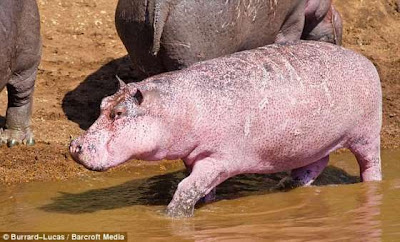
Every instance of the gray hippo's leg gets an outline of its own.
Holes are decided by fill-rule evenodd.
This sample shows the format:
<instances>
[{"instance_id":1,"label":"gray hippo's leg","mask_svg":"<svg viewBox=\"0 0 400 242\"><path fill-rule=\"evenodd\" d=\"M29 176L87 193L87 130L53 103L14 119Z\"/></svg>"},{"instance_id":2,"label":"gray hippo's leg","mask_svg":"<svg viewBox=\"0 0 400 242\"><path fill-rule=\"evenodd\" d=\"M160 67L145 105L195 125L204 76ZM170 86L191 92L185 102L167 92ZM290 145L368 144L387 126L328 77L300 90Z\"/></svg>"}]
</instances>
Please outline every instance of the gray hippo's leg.
<instances>
[{"instance_id":1,"label":"gray hippo's leg","mask_svg":"<svg viewBox=\"0 0 400 242\"><path fill-rule=\"evenodd\" d=\"M160 56L152 54L159 51L160 41L165 21L168 4L160 4L163 2L154 0L144 1L119 0L118 3L115 15L115 21L117 32L128 52L133 65L137 72L139 80L147 77L167 71ZM153 26L156 19L156 26ZM159 15L155 16L155 11Z\"/></svg>"},{"instance_id":2,"label":"gray hippo's leg","mask_svg":"<svg viewBox=\"0 0 400 242\"><path fill-rule=\"evenodd\" d=\"M286 189L293 188L301 186L308 186L312 184L315 180L322 172L327 165L329 161L329 155L317 161L303 167L302 167L292 170L290 176L282 179L277 186L277 189Z\"/></svg>"},{"instance_id":3,"label":"gray hippo's leg","mask_svg":"<svg viewBox=\"0 0 400 242\"><path fill-rule=\"evenodd\" d=\"M304 8L303 4L300 4L293 9L293 11L288 17L285 21L276 37L275 43L284 43L296 41L300 39L303 31L305 22L304 15Z\"/></svg>"},{"instance_id":4,"label":"gray hippo's leg","mask_svg":"<svg viewBox=\"0 0 400 242\"><path fill-rule=\"evenodd\" d=\"M173 217L189 217L193 215L194 207L198 200L208 194L218 185L227 179L231 176L230 167L225 161L208 158L197 161L193 167L191 174L179 183L176 191L171 202L170 203L167 208L167 215Z\"/></svg>"},{"instance_id":5,"label":"gray hippo's leg","mask_svg":"<svg viewBox=\"0 0 400 242\"><path fill-rule=\"evenodd\" d=\"M25 143L29 145L33 145L34 141L31 129L32 97L36 78L37 70L40 61L41 53L40 22L38 9L35 1L23 1L20 19L18 21L18 35L16 36L15 51L15 58L12 62L11 77L7 84L8 98L8 104L6 116L6 122L5 129L1 130L0 139L2 143L7 142L8 146L13 146L19 143Z\"/></svg>"},{"instance_id":6,"label":"gray hippo's leg","mask_svg":"<svg viewBox=\"0 0 400 242\"><path fill-rule=\"evenodd\" d=\"M32 97L36 75L36 66L33 72L26 77L23 75L14 75L7 86L8 96L8 106L6 116L6 120L5 129L1 133L1 139L2 143L7 142L8 146L11 147L22 142L28 145L34 145L34 140L31 128L32 101Z\"/></svg>"}]
</instances>

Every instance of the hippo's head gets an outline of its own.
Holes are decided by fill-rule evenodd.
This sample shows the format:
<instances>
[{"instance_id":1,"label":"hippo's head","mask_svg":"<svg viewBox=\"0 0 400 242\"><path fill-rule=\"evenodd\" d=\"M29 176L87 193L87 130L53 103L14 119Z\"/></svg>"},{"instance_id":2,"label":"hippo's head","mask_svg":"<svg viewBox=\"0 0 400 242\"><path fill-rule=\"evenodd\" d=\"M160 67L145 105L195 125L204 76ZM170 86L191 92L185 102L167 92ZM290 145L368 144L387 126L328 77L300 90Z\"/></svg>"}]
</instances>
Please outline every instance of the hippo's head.
<instances>
[{"instance_id":1,"label":"hippo's head","mask_svg":"<svg viewBox=\"0 0 400 242\"><path fill-rule=\"evenodd\" d=\"M70 143L70 152L74 160L91 170L102 171L115 166L132 158L147 160L157 160L161 159L166 155L161 152L166 150L164 146L169 136L165 131L162 120L153 112L150 111L151 107L157 105L152 95L145 92L144 94L133 84L126 84L121 81L119 91L113 95L103 99L101 105L101 114L94 124L82 135Z\"/></svg>"}]
</instances>

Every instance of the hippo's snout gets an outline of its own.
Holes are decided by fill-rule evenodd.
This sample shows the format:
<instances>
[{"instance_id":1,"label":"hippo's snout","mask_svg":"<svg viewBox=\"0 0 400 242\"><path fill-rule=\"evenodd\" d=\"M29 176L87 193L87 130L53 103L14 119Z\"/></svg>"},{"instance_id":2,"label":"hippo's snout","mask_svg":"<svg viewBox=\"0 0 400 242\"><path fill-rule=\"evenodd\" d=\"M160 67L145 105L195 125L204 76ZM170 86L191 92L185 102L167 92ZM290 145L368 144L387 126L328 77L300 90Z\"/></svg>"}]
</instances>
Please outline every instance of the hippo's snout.
<instances>
[{"instance_id":1,"label":"hippo's snout","mask_svg":"<svg viewBox=\"0 0 400 242\"><path fill-rule=\"evenodd\" d=\"M81 143L76 139L72 141L71 142L69 148L70 153L72 157L77 163L82 164L79 158L79 155L82 154L83 150L83 147Z\"/></svg>"},{"instance_id":2,"label":"hippo's snout","mask_svg":"<svg viewBox=\"0 0 400 242\"><path fill-rule=\"evenodd\" d=\"M70 153L74 161L88 169L94 171L104 171L108 169L109 168L101 164L100 160L96 151L96 147L92 144L84 144L84 142L79 138L76 139L72 141L71 142L69 148Z\"/></svg>"}]
</instances>

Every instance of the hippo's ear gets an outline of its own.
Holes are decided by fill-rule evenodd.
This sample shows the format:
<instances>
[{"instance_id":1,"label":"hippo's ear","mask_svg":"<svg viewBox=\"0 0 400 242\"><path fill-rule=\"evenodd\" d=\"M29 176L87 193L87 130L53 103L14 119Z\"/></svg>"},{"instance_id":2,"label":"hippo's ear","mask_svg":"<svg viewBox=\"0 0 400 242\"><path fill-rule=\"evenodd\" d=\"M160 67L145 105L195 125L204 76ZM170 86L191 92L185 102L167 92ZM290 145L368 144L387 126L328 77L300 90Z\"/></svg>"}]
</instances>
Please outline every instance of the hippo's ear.
<instances>
[{"instance_id":1,"label":"hippo's ear","mask_svg":"<svg viewBox=\"0 0 400 242\"><path fill-rule=\"evenodd\" d=\"M134 99L137 104L137 105L141 105L143 101L143 96L142 92L138 89L136 89L136 91L133 96Z\"/></svg>"},{"instance_id":2,"label":"hippo's ear","mask_svg":"<svg viewBox=\"0 0 400 242\"><path fill-rule=\"evenodd\" d=\"M127 85L124 81L120 79L118 75L115 76L119 82L119 90L120 90L124 89Z\"/></svg>"}]
</instances>

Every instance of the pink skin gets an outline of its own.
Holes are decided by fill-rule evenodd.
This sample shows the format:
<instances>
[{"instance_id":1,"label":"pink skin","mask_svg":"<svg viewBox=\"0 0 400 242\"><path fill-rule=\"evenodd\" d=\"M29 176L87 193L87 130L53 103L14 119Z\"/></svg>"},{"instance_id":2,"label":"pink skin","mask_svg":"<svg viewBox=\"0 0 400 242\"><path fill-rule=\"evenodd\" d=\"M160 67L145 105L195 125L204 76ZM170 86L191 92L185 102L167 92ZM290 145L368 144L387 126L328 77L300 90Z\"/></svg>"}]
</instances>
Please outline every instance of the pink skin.
<instances>
[{"instance_id":1,"label":"pink skin","mask_svg":"<svg viewBox=\"0 0 400 242\"><path fill-rule=\"evenodd\" d=\"M338 46L310 41L301 41L293 44L280 45L276 44L199 63L183 70L154 76L139 83L123 85L116 94L103 100L101 115L88 131L71 143L70 150L75 160L92 170L104 170L133 158L146 160L181 159L192 173L180 183L167 210L169 216L192 216L196 202L214 189L218 184L235 175L246 173L270 173L292 170L291 178L297 185L310 185L327 165L330 152L343 147L348 148L355 154L359 164L362 181L381 181L380 146L381 112L381 90L379 77L372 63L362 56Z\"/></svg>"}]
</instances>

